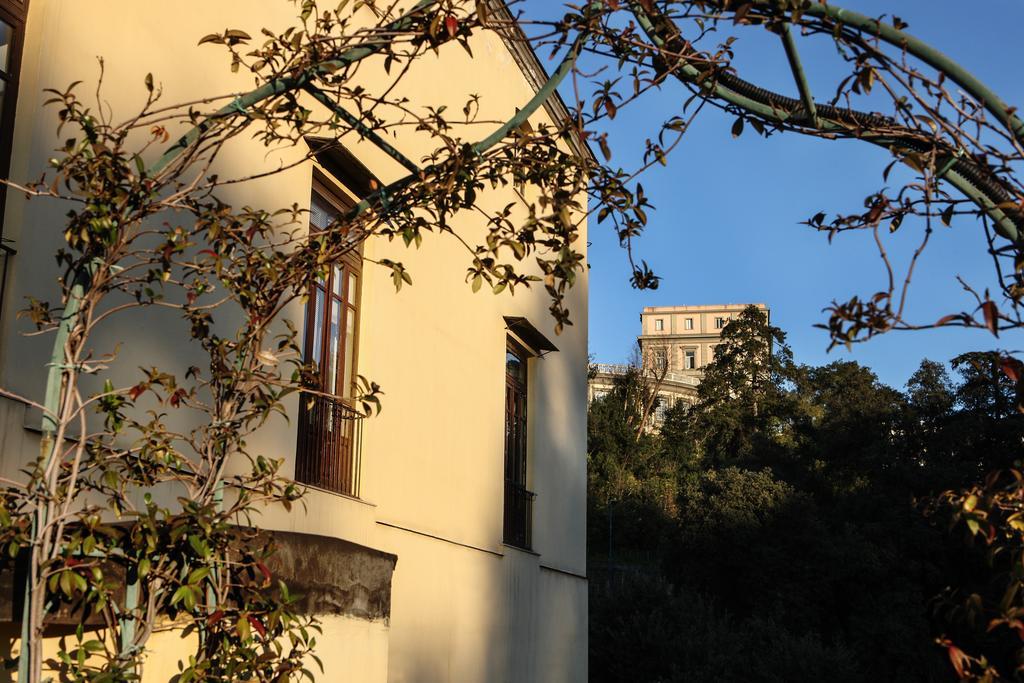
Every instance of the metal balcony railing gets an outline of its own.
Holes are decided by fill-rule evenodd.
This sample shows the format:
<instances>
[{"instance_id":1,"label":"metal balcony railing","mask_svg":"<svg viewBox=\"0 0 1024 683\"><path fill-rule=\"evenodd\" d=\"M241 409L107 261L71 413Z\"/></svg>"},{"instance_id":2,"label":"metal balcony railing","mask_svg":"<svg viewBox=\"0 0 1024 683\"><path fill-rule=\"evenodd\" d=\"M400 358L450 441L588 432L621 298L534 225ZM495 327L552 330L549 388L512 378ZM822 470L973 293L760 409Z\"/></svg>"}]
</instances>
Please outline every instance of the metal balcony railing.
<instances>
[{"instance_id":1,"label":"metal balcony railing","mask_svg":"<svg viewBox=\"0 0 1024 683\"><path fill-rule=\"evenodd\" d=\"M523 486L513 481L505 480L504 525L504 542L508 544L528 550L532 548L532 507L536 494L528 490Z\"/></svg>"},{"instance_id":2,"label":"metal balcony railing","mask_svg":"<svg viewBox=\"0 0 1024 683\"><path fill-rule=\"evenodd\" d=\"M593 365L597 374L619 375L625 374L634 367L623 364L614 364L598 363ZM694 376L670 371L665 374L664 380L697 387L700 383L700 378Z\"/></svg>"},{"instance_id":3,"label":"metal balcony railing","mask_svg":"<svg viewBox=\"0 0 1024 683\"><path fill-rule=\"evenodd\" d=\"M295 477L297 481L338 493L355 497L359 495L362 425L361 414L342 398L306 394L301 397L298 444Z\"/></svg>"}]
</instances>

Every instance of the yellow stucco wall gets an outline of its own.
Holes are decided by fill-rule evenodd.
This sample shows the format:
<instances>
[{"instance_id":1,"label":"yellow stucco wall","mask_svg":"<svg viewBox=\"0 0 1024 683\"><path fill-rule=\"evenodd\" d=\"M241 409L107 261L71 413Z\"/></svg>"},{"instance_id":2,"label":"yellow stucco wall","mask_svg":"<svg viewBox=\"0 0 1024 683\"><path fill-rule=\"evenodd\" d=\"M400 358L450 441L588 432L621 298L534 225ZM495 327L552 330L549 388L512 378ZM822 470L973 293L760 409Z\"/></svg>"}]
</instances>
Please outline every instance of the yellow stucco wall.
<instances>
[{"instance_id":1,"label":"yellow stucco wall","mask_svg":"<svg viewBox=\"0 0 1024 683\"><path fill-rule=\"evenodd\" d=\"M390 629L364 634L374 644L354 650L363 674L344 680L409 682L586 681L585 474L587 278L584 272L568 301L575 325L556 338L543 290L517 290L515 296L472 292L463 279L469 259L453 239L428 235L419 251L384 242L367 244L366 256L404 261L416 283L395 294L388 271L367 268L362 291L359 372L380 383L385 392L383 413L365 423L361 501L310 491L306 512L267 512L261 521L266 527L332 535L398 555ZM171 3L129 1L33 0L29 18L12 171L14 180L37 177L56 144L54 111L42 109L42 89L82 80L91 86L99 73L95 57L102 54L106 65L105 99L117 117L130 115L142 102L144 75L151 71L164 89L167 103L250 88L251 77L231 74L222 48L196 45L200 36L232 26L258 36L260 26L290 26L296 5L282 0L181 0ZM16 242L0 339L0 384L34 397L40 395L50 341L20 337L27 326L12 316L25 295L54 296L56 276L52 258L64 208L51 203L10 198L4 235ZM561 351L530 362L530 486L536 493L533 554L502 545L504 315L525 316L556 343ZM473 39L474 60L455 44L419 64L403 92L414 101L460 107L471 92L481 95L482 118L505 119L533 94L501 39L489 34ZM114 372L129 378L139 365L184 369L197 359L180 342L186 330L175 316L147 308L100 332L95 347L107 350L124 341ZM227 202L275 207L309 203L311 164L220 193ZM294 151L268 157L261 144L239 141L219 161L224 172L251 172L294 157ZM294 465L296 420L273 422L249 446ZM384 182L399 177L401 169L371 146L357 145L353 151ZM321 649L335 656L357 626L347 622L325 633ZM470 242L482 229L480 217L465 215L455 225ZM397 146L414 160L429 149L424 142L402 137ZM7 445L25 437L3 434L3 470L17 469ZM2 417L8 431L27 418L8 404ZM483 200L497 207L511 200L499 193ZM370 63L361 76L372 82L380 63ZM287 311L292 320L302 320L301 303ZM339 680L337 671L321 680Z\"/></svg>"},{"instance_id":2,"label":"yellow stucco wall","mask_svg":"<svg viewBox=\"0 0 1024 683\"><path fill-rule=\"evenodd\" d=\"M364 683L387 683L388 624L382 620L368 621L346 616L323 616L320 625L322 633L315 637L324 645L316 650L323 664L325 675L320 675L319 680L329 681L340 680ZM143 683L158 683L169 680L179 669L178 664L194 646L194 636L184 639L176 631L162 631L153 634L144 664ZM56 664L58 648L74 649L75 637L70 628L67 634L48 638L44 645L44 678L50 674L54 680L60 680L60 670L50 664ZM0 639L3 649L0 653L7 658L17 657L19 645L17 625L0 624ZM16 672L0 669L0 683L11 683L18 680ZM310 670L319 674L319 667L310 661ZM344 672L343 678L332 677L332 672ZM89 636L100 638L102 634L93 633Z\"/></svg>"}]
</instances>

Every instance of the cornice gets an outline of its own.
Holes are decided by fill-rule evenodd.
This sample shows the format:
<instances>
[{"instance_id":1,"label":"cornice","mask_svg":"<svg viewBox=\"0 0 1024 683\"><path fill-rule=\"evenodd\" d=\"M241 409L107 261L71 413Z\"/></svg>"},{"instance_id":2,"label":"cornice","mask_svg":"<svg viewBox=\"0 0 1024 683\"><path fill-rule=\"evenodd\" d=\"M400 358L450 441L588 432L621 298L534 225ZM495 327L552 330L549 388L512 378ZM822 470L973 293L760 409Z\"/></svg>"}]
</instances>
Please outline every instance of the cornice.
<instances>
[{"instance_id":1,"label":"cornice","mask_svg":"<svg viewBox=\"0 0 1024 683\"><path fill-rule=\"evenodd\" d=\"M493 28L503 41L531 87L535 92L540 90L550 77L540 60L530 46L528 38L519 26L504 0L487 0L487 5L493 19L500 25ZM557 90L553 95L544 102L544 107L551 118L558 126L573 122L569 110ZM596 161L596 156L575 127L570 127L570 143L575 153Z\"/></svg>"}]
</instances>

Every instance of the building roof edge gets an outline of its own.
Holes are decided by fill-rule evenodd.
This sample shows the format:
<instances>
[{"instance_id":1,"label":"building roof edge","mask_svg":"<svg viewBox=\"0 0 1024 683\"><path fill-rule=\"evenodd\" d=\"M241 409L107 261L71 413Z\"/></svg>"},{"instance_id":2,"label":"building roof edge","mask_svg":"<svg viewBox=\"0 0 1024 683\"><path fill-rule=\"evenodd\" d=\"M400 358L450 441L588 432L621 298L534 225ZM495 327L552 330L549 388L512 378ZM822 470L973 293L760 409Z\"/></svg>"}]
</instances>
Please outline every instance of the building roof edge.
<instances>
[{"instance_id":1,"label":"building roof edge","mask_svg":"<svg viewBox=\"0 0 1024 683\"><path fill-rule=\"evenodd\" d=\"M504 28L494 28L495 32L500 36L531 87L537 93L550 77L540 60L530 46L528 38L519 26L504 0L487 0L487 6L494 17L504 24ZM550 117L558 124L571 123L569 110L557 89L544 103L544 107ZM575 128L570 128L570 142L574 152L595 161L597 157L586 141Z\"/></svg>"}]
</instances>

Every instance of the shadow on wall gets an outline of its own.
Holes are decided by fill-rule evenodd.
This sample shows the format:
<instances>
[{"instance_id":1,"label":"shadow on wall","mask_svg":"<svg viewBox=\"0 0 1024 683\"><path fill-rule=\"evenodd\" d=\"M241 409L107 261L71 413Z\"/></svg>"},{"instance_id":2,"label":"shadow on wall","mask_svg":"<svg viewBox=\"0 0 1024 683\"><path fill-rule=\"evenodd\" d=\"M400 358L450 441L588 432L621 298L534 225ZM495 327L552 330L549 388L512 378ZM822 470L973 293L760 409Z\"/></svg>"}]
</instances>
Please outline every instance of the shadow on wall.
<instances>
[{"instance_id":1,"label":"shadow on wall","mask_svg":"<svg viewBox=\"0 0 1024 683\"><path fill-rule=\"evenodd\" d=\"M508 599L504 588L507 559L496 554L395 530L401 544L400 559L394 577L388 681L392 683L481 683L534 680L528 677L516 676L513 667L513 641L508 628Z\"/></svg>"}]
</instances>

